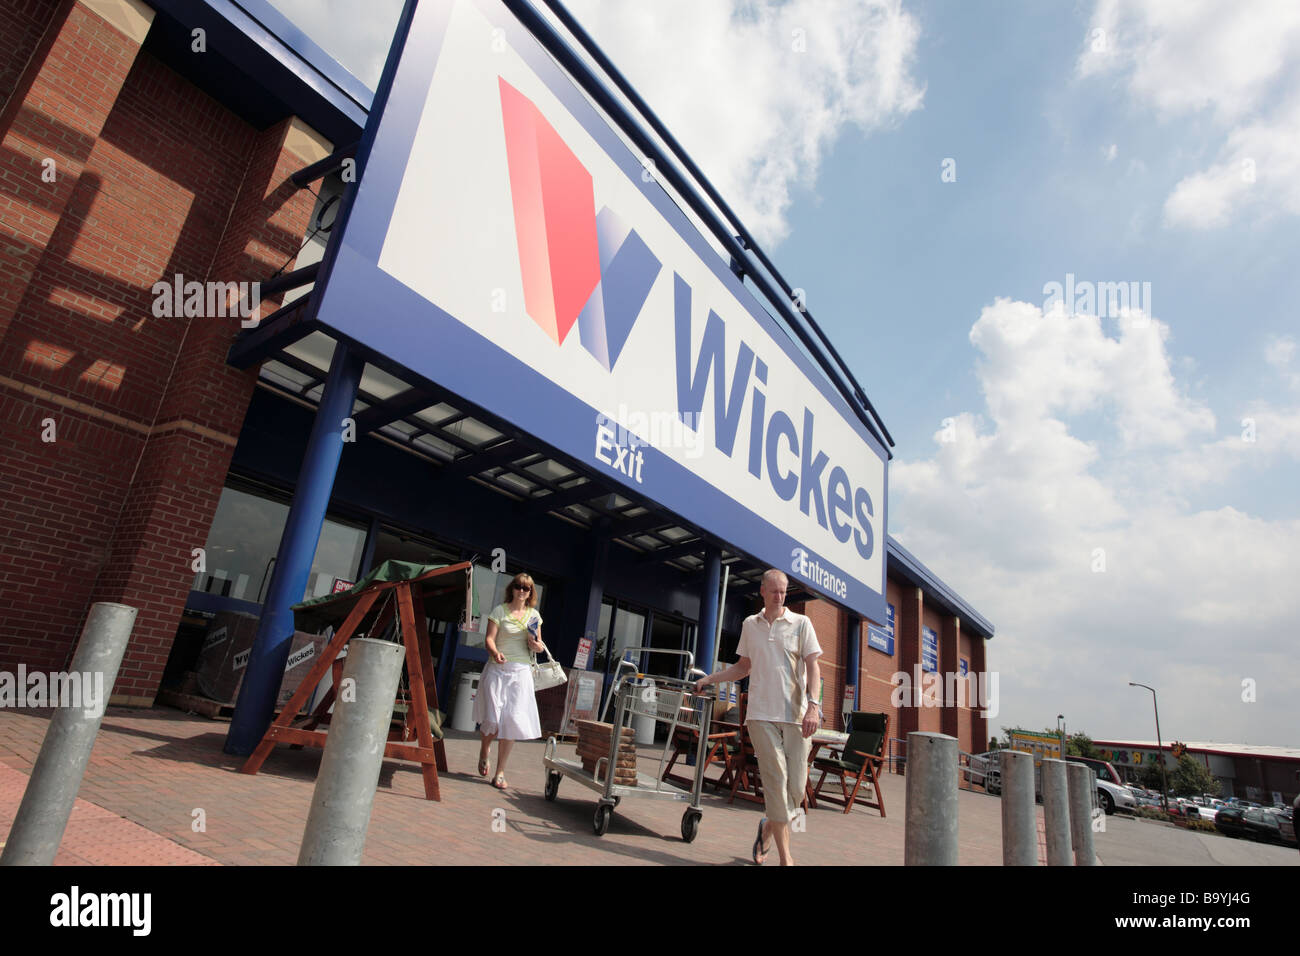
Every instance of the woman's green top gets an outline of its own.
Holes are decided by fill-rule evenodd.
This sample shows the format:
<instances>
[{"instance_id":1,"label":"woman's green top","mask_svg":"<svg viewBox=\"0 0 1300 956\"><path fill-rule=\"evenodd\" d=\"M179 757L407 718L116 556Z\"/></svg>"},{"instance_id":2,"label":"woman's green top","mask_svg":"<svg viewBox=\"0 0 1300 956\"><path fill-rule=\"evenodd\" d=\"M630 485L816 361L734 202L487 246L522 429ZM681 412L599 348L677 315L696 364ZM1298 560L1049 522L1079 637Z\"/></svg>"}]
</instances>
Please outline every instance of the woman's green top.
<instances>
[{"instance_id":1,"label":"woman's green top","mask_svg":"<svg viewBox=\"0 0 1300 956\"><path fill-rule=\"evenodd\" d=\"M513 615L507 604L500 604L489 614L489 619L497 624L497 635L495 639L497 650L505 656L506 662L531 663L531 655L527 645L527 625L533 621L538 628L542 622L541 614L534 608L525 608L518 616Z\"/></svg>"}]
</instances>

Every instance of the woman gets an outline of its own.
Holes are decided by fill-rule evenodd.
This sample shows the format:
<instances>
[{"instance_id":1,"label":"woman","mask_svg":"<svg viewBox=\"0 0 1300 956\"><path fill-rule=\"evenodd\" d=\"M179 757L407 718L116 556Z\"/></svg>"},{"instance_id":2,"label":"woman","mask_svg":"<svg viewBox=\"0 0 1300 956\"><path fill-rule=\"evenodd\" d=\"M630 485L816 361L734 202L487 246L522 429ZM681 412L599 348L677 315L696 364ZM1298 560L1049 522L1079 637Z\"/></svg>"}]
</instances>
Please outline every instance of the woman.
<instances>
[{"instance_id":1,"label":"woman","mask_svg":"<svg viewBox=\"0 0 1300 956\"><path fill-rule=\"evenodd\" d=\"M474 704L473 717L480 726L481 739L478 773L486 778L489 770L490 746L493 739L498 741L497 771L492 785L501 790L508 788L504 773L509 754L515 740L540 738L541 731L530 664L530 652L544 651L540 628L542 619L536 608L536 592L530 575L520 573L513 579L506 592L507 602L497 606L490 614L486 637L489 660L482 674Z\"/></svg>"}]
</instances>

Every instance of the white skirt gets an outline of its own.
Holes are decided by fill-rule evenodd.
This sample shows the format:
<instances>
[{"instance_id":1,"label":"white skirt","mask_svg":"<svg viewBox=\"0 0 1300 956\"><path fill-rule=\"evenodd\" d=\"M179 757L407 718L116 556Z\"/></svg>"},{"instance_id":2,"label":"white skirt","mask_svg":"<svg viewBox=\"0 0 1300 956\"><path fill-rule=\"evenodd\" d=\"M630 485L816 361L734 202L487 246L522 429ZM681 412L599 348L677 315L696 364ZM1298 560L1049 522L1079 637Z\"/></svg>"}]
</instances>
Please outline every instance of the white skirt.
<instances>
[{"instance_id":1,"label":"white skirt","mask_svg":"<svg viewBox=\"0 0 1300 956\"><path fill-rule=\"evenodd\" d=\"M482 734L495 734L499 739L516 740L538 739L542 736L530 664L511 662L500 664L489 662L482 673L473 705L473 716Z\"/></svg>"}]
</instances>

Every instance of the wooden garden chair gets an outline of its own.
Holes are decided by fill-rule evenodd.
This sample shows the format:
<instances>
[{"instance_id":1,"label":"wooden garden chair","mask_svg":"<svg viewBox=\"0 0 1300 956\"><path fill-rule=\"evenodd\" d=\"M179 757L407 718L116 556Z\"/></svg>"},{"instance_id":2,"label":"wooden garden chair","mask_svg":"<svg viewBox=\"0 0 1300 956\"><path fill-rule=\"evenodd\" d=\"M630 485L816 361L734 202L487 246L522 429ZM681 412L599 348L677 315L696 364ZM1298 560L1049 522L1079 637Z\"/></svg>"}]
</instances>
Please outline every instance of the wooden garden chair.
<instances>
[{"instance_id":1,"label":"wooden garden chair","mask_svg":"<svg viewBox=\"0 0 1300 956\"><path fill-rule=\"evenodd\" d=\"M879 777L886 759L885 748L888 737L889 717L884 713L853 712L851 719L851 732L843 745L827 748L839 756L817 757L812 768L823 771L813 792L815 801L826 800L845 807L844 813L850 812L855 803L879 810L882 818L886 816L883 797L879 787ZM822 790L827 778L833 775L839 778L841 797L830 794L823 796ZM872 796L858 795L864 782L870 786Z\"/></svg>"},{"instance_id":2,"label":"wooden garden chair","mask_svg":"<svg viewBox=\"0 0 1300 956\"><path fill-rule=\"evenodd\" d=\"M716 779L705 778L704 782L720 789L731 786L731 766L730 753L740 735L740 728L715 722L706 739L705 774L711 765L718 762L723 768L722 774ZM688 787L693 784L693 778L671 772L678 759L697 752L698 730L678 726L671 742L673 750L663 776L664 780Z\"/></svg>"}]
</instances>

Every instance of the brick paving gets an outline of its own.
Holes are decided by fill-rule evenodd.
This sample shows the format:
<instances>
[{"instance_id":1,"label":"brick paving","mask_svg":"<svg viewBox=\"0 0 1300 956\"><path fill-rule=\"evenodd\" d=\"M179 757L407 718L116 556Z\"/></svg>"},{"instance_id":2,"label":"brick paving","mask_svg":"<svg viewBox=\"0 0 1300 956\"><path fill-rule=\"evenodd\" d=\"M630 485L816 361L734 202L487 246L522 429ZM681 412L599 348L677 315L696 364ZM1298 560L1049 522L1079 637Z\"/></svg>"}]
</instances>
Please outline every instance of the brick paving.
<instances>
[{"instance_id":1,"label":"brick paving","mask_svg":"<svg viewBox=\"0 0 1300 956\"><path fill-rule=\"evenodd\" d=\"M78 799L70 816L63 841L55 857L54 865L217 865L217 861L187 848L140 825L85 800ZM29 777L25 773L0 764L0 848L4 845L12 821L18 810Z\"/></svg>"},{"instance_id":2,"label":"brick paving","mask_svg":"<svg viewBox=\"0 0 1300 956\"><path fill-rule=\"evenodd\" d=\"M237 773L243 760L221 752L228 724L168 709L108 709L56 864L217 863L228 865L295 864L322 752L278 747L256 777ZM378 865L447 864L627 865L746 864L761 806L705 794L699 837L689 845L679 835L683 804L661 800L624 798L605 836L592 833L595 793L566 778L554 803L543 800L542 742L517 743L506 772L512 788L502 794L476 775L477 737L451 730L447 742L450 773L440 775L442 802L426 802L416 765L386 759L382 767L363 862ZM808 813L806 831L793 836L797 862L824 865L902 865L903 854L905 778L888 774L882 783L888 817L860 807L848 815L826 803ZM5 838L47 725L48 712L0 710L0 841ZM1001 865L1000 801L976 791L959 792L959 862L964 865ZM653 773L659 761L643 755L641 771Z\"/></svg>"}]
</instances>

